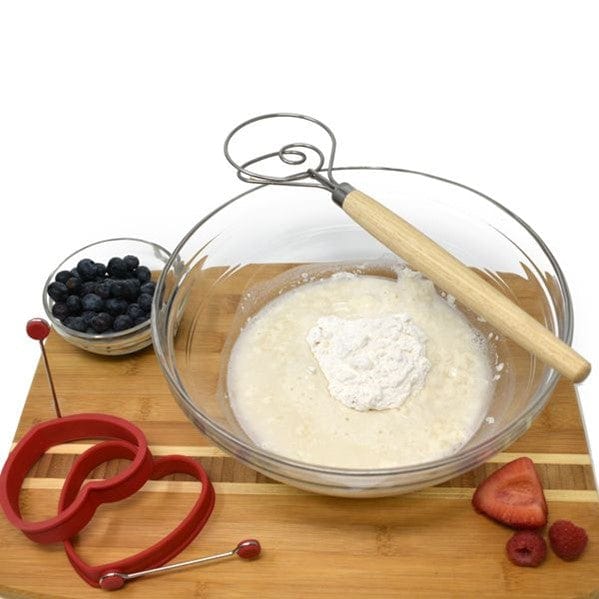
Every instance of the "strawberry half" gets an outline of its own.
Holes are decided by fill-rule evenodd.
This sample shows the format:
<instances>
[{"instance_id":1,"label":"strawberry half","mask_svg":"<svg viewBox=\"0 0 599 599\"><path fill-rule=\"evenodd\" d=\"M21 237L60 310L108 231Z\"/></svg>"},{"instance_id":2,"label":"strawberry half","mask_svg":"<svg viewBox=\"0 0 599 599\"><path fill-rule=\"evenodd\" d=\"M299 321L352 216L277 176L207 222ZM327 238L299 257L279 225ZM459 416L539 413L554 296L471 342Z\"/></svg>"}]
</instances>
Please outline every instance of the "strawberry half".
<instances>
[{"instance_id":1,"label":"strawberry half","mask_svg":"<svg viewBox=\"0 0 599 599\"><path fill-rule=\"evenodd\" d=\"M472 504L476 511L515 529L533 529L540 528L546 525L548 511L541 483L532 461L525 456L508 463L492 474L478 486L472 499Z\"/></svg>"}]
</instances>

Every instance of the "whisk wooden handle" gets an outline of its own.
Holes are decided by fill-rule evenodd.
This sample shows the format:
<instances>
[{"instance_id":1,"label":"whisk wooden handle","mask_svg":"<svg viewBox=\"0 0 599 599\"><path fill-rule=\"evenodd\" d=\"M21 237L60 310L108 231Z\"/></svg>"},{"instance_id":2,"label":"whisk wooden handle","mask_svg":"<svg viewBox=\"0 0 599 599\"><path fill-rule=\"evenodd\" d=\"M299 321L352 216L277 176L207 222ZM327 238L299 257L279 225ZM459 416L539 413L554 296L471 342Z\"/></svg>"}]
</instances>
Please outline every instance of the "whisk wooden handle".
<instances>
[{"instance_id":1,"label":"whisk wooden handle","mask_svg":"<svg viewBox=\"0 0 599 599\"><path fill-rule=\"evenodd\" d=\"M536 320L436 243L396 214L369 196L357 190L348 193L340 204L347 214L386 246L404 259L414 268L427 276L442 289L453 296L464 305L486 319L496 330L509 338L572 381L578 383L587 377L591 369L590 363Z\"/></svg>"}]
</instances>

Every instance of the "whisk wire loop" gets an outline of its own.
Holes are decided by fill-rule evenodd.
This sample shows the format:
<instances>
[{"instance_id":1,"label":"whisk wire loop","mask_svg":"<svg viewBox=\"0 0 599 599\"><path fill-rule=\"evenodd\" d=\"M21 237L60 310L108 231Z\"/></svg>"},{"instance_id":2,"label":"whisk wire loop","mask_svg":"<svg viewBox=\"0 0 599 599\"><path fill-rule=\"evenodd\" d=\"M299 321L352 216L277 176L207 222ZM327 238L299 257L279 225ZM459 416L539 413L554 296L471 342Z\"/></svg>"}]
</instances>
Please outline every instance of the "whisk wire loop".
<instances>
[{"instance_id":1,"label":"whisk wire loop","mask_svg":"<svg viewBox=\"0 0 599 599\"><path fill-rule=\"evenodd\" d=\"M228 161L237 171L237 176L246 183L257 184L292 185L296 186L321 188L331 192L339 186L332 173L336 149L336 139L331 129L322 122L310 116L297 113L288 113L280 112L257 116L242 123L233 129L225 139L224 148L224 154ZM313 144L305 142L294 142L284 145L278 150L262 154L240 164L231 157L230 148L231 141L236 134L246 127L256 122L275 118L294 118L310 122L316 125L326 132L331 142L331 147L327 161L324 152ZM306 163L311 152L318 160L316 165L310 168L284 176L264 175L248 168L272 158L277 158L286 165L299 166ZM326 170L326 177L317 172ZM311 179L315 182L307 182L306 179Z\"/></svg>"}]
</instances>

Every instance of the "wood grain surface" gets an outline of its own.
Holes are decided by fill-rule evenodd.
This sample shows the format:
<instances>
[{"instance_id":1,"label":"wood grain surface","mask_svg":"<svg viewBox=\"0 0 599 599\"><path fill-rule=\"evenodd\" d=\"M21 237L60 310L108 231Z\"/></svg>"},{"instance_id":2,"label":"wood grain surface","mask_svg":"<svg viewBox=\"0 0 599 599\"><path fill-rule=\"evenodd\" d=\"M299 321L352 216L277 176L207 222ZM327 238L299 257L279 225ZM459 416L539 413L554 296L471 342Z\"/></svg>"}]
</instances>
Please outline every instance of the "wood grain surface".
<instances>
[{"instance_id":1,"label":"wood grain surface","mask_svg":"<svg viewBox=\"0 0 599 599\"><path fill-rule=\"evenodd\" d=\"M102 357L77 350L53 333L46 344L64 414L83 412L106 412L130 419L144 430L155 455L178 453L192 456L204 465L215 484L217 499L213 516L202 532L180 556L182 560L227 550L245 537L259 538L265 551L258 561L231 560L136 581L119 591L124 597L165 598L226 598L385 597L599 597L599 504L574 387L564 380L559 383L548 405L524 436L484 465L442 485L400 497L377 499L344 499L315 495L269 480L226 455L189 423L172 397L151 348L129 357ZM505 556L505 544L512 531L474 513L469 503L474 487L500 465L523 454L533 457L545 488L551 521L565 517L587 528L590 540L586 554L576 563L564 563L550 551L544 566L534 569L514 567ZM174 527L192 505L200 484L180 475L167 480L149 482L138 495L117 504L102 506L76 542L82 556L97 564L124 557L152 544ZM89 587L72 571L61 545L37 546L0 518L2 557L0 561L0 594L4 597L98 597L103 591ZM87 442L55 446L31 471L21 496L23 515L34 520L54 515L62 481L75 456L90 446ZM38 365L15 439L20 438L33 424L53 417L44 370ZM108 477L122 466L117 461L97 468L93 477ZM226 309L218 326L226 323ZM235 288L228 292L234 304Z\"/></svg>"}]
</instances>

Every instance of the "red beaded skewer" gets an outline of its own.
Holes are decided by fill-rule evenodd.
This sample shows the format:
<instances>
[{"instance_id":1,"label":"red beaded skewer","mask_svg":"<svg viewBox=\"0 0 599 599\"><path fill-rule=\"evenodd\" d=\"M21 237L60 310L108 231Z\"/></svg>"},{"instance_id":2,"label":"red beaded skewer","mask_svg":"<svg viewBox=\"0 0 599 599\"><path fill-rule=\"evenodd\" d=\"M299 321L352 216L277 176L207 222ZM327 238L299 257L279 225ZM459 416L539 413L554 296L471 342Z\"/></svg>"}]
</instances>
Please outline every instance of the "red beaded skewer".
<instances>
[{"instance_id":1,"label":"red beaded skewer","mask_svg":"<svg viewBox=\"0 0 599 599\"><path fill-rule=\"evenodd\" d=\"M261 553L261 546L258 540L254 539L247 539L242 541L233 549L222 553L194 559L183 562L176 563L132 573L124 573L116 571L107 572L100 578L99 583L100 588L107 590L117 590L125 586L126 582L149 575L157 574L173 570L223 559L231 557L235 555L245 560L249 560L257 558Z\"/></svg>"},{"instance_id":2,"label":"red beaded skewer","mask_svg":"<svg viewBox=\"0 0 599 599\"><path fill-rule=\"evenodd\" d=\"M48 336L51 329L49 323L45 320L41 318L33 318L27 322L26 329L28 336L33 339L39 341L40 346L46 372L52 395L55 412L57 417L61 418L62 416L56 393L55 388L44 345L44 341Z\"/></svg>"}]
</instances>

